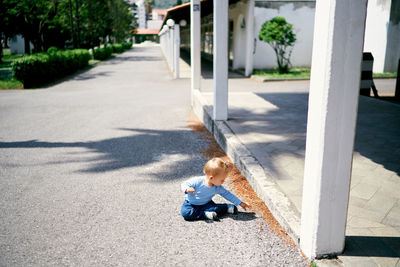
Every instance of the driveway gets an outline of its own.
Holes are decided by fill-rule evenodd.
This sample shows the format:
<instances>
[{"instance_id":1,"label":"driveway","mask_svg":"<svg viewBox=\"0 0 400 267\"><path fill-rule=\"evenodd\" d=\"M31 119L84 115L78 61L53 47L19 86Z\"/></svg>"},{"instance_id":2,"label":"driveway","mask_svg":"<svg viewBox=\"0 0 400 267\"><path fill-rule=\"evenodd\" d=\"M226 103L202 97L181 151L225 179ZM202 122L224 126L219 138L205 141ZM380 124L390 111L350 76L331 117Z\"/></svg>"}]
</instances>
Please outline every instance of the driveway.
<instances>
[{"instance_id":1,"label":"driveway","mask_svg":"<svg viewBox=\"0 0 400 267\"><path fill-rule=\"evenodd\" d=\"M206 158L198 151L208 148L208 141L186 126L190 110L190 79L173 80L158 46L135 46L134 48L87 71L71 77L53 86L34 90L0 90L0 266L40 266L57 265L102 266L107 265L160 266L232 266L305 266L306 262L297 249L290 246L269 230L267 225L261 217L250 217L245 214L224 217L220 222L208 223L204 221L186 222L180 215L180 208L184 195L180 190L180 182L194 175L201 175Z\"/></svg>"}]
</instances>

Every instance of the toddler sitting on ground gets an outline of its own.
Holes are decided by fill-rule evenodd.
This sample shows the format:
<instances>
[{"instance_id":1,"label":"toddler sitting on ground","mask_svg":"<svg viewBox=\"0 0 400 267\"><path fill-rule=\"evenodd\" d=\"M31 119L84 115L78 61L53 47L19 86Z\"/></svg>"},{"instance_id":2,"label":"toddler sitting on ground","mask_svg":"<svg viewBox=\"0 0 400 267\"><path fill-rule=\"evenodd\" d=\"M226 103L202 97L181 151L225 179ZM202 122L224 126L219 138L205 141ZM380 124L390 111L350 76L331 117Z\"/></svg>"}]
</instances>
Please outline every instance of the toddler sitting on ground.
<instances>
[{"instance_id":1,"label":"toddler sitting on ground","mask_svg":"<svg viewBox=\"0 0 400 267\"><path fill-rule=\"evenodd\" d=\"M218 217L227 213L233 214L237 214L237 205L239 205L246 210L251 207L249 205L242 201L229 191L225 189L222 185L230 169L228 163L219 158L213 158L206 163L203 170L205 176L199 176L193 177L181 183L181 190L186 194L181 209L181 214L185 220L190 221L207 219L212 220L218 220ZM212 197L216 194L218 194L234 204L217 204L213 202Z\"/></svg>"}]
</instances>

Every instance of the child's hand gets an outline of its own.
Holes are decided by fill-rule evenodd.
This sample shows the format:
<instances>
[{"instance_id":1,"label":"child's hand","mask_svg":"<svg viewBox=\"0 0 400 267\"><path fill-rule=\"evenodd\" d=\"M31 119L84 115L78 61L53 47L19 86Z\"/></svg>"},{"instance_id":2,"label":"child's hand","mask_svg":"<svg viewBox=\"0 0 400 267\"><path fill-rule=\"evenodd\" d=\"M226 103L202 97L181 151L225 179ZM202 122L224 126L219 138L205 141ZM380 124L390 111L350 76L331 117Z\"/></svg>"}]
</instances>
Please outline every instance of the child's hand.
<instances>
[{"instance_id":1,"label":"child's hand","mask_svg":"<svg viewBox=\"0 0 400 267\"><path fill-rule=\"evenodd\" d=\"M244 202L243 201L240 205L243 209L247 211L247 209L251 209L251 206Z\"/></svg>"},{"instance_id":2,"label":"child's hand","mask_svg":"<svg viewBox=\"0 0 400 267\"><path fill-rule=\"evenodd\" d=\"M186 192L189 193L194 194L195 190L194 188L190 187L186 189Z\"/></svg>"}]
</instances>

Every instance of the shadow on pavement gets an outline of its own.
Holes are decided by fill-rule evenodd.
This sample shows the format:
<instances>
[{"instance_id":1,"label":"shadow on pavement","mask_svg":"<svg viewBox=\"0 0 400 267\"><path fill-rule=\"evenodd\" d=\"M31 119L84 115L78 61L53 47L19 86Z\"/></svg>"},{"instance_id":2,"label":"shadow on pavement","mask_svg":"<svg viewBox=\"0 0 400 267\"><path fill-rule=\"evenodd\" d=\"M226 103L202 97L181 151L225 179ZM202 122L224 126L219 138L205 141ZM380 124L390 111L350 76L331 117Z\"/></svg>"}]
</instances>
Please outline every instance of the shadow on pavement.
<instances>
[{"instance_id":1,"label":"shadow on pavement","mask_svg":"<svg viewBox=\"0 0 400 267\"><path fill-rule=\"evenodd\" d=\"M232 218L233 220L242 221L250 221L258 218L255 212L244 212L238 211L238 213L234 215L230 214L227 214L223 216L221 216L221 219L226 218Z\"/></svg>"},{"instance_id":2,"label":"shadow on pavement","mask_svg":"<svg viewBox=\"0 0 400 267\"><path fill-rule=\"evenodd\" d=\"M242 212L238 211L238 214L235 215L231 214L226 214L221 216L216 220L215 221L211 220L204 220L204 222L209 223L218 222L224 219L229 218L239 221L251 221L258 218L254 212ZM196 221L185 221L187 222L198 222L198 220Z\"/></svg>"},{"instance_id":3,"label":"shadow on pavement","mask_svg":"<svg viewBox=\"0 0 400 267\"><path fill-rule=\"evenodd\" d=\"M369 236L346 236L345 243L345 248L343 256L354 256L377 257L387 257L400 258L400 237Z\"/></svg>"},{"instance_id":4,"label":"shadow on pavement","mask_svg":"<svg viewBox=\"0 0 400 267\"><path fill-rule=\"evenodd\" d=\"M119 64L123 61L141 61L148 62L159 61L163 61L163 58L158 56L118 56L116 57L115 57L106 61L102 62L102 65Z\"/></svg>"},{"instance_id":5,"label":"shadow on pavement","mask_svg":"<svg viewBox=\"0 0 400 267\"><path fill-rule=\"evenodd\" d=\"M68 161L57 161L47 163L49 164L63 164L71 162L90 162L89 167L77 171L83 173L97 173L131 167L144 166L153 163L159 162L165 159L167 166L154 170L150 170L152 174L161 179L167 181L195 175L200 175L199 170L201 170L205 160L199 156L199 150L204 144L202 139L194 134L189 130L162 130L123 128L122 130L135 133L132 135L105 139L97 141L79 142L49 142L33 140L26 141L4 142L0 142L0 149L15 148L66 148L71 147L86 148L88 152L69 153L72 155L77 154L76 160ZM98 153L101 154L90 159L82 159L85 153Z\"/></svg>"},{"instance_id":6,"label":"shadow on pavement","mask_svg":"<svg viewBox=\"0 0 400 267\"><path fill-rule=\"evenodd\" d=\"M374 162L382 165L388 170L395 172L400 175L400 131L400 106L390 104L371 98L360 96L358 110L354 150ZM256 132L283 135L291 140L272 142L268 144L253 143L252 146L269 145L277 148L281 147L288 148L283 151L276 149L272 152L277 154L284 153L290 153L298 157L304 157L306 138L308 103L308 93L256 93L256 94L279 108L263 114L255 114L248 110L241 110L229 109L234 121L236 118L236 114L246 114L240 119L245 121L248 116L259 122L262 127L252 126L252 130ZM273 171L277 171L272 162L268 165ZM294 147L300 147L300 149L293 150ZM267 122L262 125L262 121Z\"/></svg>"}]
</instances>

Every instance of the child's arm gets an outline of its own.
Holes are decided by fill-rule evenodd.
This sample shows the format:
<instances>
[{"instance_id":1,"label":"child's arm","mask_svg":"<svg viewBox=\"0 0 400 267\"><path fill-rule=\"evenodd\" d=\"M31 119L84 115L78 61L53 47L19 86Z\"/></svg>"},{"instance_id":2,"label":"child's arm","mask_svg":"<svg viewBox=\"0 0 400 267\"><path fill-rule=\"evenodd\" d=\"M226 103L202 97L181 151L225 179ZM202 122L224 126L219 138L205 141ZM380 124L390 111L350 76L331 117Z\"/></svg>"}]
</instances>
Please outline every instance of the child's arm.
<instances>
[{"instance_id":1,"label":"child's arm","mask_svg":"<svg viewBox=\"0 0 400 267\"><path fill-rule=\"evenodd\" d=\"M182 182L181 185L181 191L184 193L194 193L194 189L196 185L197 181L196 177L194 177Z\"/></svg>"},{"instance_id":2,"label":"child's arm","mask_svg":"<svg viewBox=\"0 0 400 267\"><path fill-rule=\"evenodd\" d=\"M219 189L218 194L219 194L229 201L231 201L234 205L238 206L239 205L246 210L252 208L247 203L243 202L233 194L229 191L227 190L222 186L218 186Z\"/></svg>"},{"instance_id":3,"label":"child's arm","mask_svg":"<svg viewBox=\"0 0 400 267\"><path fill-rule=\"evenodd\" d=\"M222 186L218 186L218 192L216 192L226 199L231 202L235 205L237 206L241 204L242 202L239 198L234 195L234 194L227 190L221 185Z\"/></svg>"}]
</instances>

